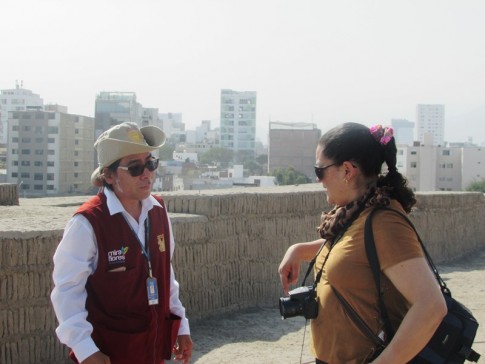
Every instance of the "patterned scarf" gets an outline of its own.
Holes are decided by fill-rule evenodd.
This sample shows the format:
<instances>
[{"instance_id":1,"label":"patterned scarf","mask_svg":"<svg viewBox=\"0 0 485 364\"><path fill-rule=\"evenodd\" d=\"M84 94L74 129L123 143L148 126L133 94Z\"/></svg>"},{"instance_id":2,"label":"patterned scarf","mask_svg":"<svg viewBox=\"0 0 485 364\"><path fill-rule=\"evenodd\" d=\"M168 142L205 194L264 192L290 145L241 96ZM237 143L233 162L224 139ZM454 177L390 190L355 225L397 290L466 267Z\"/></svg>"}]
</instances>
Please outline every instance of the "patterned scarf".
<instances>
[{"instance_id":1,"label":"patterned scarf","mask_svg":"<svg viewBox=\"0 0 485 364\"><path fill-rule=\"evenodd\" d=\"M321 224L317 229L321 237L333 244L336 237L348 227L358 216L363 209L373 206L388 206L390 203L390 192L392 188L383 186L384 187L379 187L371 186L360 199L351 202L344 206L335 206L329 213L323 212L321 218Z\"/></svg>"}]
</instances>

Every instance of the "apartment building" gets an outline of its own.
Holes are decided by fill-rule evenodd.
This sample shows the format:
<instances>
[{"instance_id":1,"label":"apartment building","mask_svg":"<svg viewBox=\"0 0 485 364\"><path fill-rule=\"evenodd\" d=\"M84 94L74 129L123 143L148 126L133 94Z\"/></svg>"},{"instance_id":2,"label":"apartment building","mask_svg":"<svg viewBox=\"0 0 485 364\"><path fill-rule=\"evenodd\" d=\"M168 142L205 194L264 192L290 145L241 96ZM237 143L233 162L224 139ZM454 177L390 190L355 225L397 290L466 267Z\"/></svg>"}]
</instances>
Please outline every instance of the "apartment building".
<instances>
[{"instance_id":1,"label":"apartment building","mask_svg":"<svg viewBox=\"0 0 485 364\"><path fill-rule=\"evenodd\" d=\"M134 122L140 125L143 112L142 106L137 102L136 93L132 92L108 92L104 91L97 95L95 101L95 129L94 138L96 139L103 131L107 130L113 126L126 122ZM147 118L149 117L149 113L147 111Z\"/></svg>"},{"instance_id":2,"label":"apartment building","mask_svg":"<svg viewBox=\"0 0 485 364\"><path fill-rule=\"evenodd\" d=\"M414 135L414 123L408 120L404 119L391 119L391 125L394 131L394 135L396 144L401 145L413 145L415 140Z\"/></svg>"},{"instance_id":3,"label":"apartment building","mask_svg":"<svg viewBox=\"0 0 485 364\"><path fill-rule=\"evenodd\" d=\"M19 184L21 196L26 197L41 197L51 195L91 192L92 188L90 177L93 170L94 142L94 119L86 116L68 114L66 107L55 105L46 105L44 111L15 111L9 113L9 139L7 145L7 182Z\"/></svg>"},{"instance_id":4,"label":"apartment building","mask_svg":"<svg viewBox=\"0 0 485 364\"><path fill-rule=\"evenodd\" d=\"M422 145L425 141L426 135L430 135L432 145L444 146L445 115L445 106L440 104L418 104L416 108L417 134L417 139Z\"/></svg>"},{"instance_id":5,"label":"apartment building","mask_svg":"<svg viewBox=\"0 0 485 364\"><path fill-rule=\"evenodd\" d=\"M8 132L8 125L7 121L9 116L9 112L13 111L42 110L43 108L43 100L39 95L34 93L30 90L23 88L23 82L16 84L16 88L12 89L5 89L0 91L0 144L7 144Z\"/></svg>"},{"instance_id":6,"label":"apartment building","mask_svg":"<svg viewBox=\"0 0 485 364\"><path fill-rule=\"evenodd\" d=\"M255 91L239 91L224 89L221 92L220 115L220 146L237 152L244 152L255 153L256 125L256 112L257 96Z\"/></svg>"},{"instance_id":7,"label":"apartment building","mask_svg":"<svg viewBox=\"0 0 485 364\"><path fill-rule=\"evenodd\" d=\"M277 168L286 168L291 167L304 174L313 181L314 179L315 149L321 136L321 130L316 127L316 124L310 123L298 123L270 122L269 126L268 169L269 174Z\"/></svg>"},{"instance_id":8,"label":"apartment building","mask_svg":"<svg viewBox=\"0 0 485 364\"><path fill-rule=\"evenodd\" d=\"M477 146L453 147L446 147L423 144L417 142L412 146L398 146L397 165L400 172L408 179L410 187L415 191L464 191L473 182L485 178L485 149Z\"/></svg>"}]
</instances>

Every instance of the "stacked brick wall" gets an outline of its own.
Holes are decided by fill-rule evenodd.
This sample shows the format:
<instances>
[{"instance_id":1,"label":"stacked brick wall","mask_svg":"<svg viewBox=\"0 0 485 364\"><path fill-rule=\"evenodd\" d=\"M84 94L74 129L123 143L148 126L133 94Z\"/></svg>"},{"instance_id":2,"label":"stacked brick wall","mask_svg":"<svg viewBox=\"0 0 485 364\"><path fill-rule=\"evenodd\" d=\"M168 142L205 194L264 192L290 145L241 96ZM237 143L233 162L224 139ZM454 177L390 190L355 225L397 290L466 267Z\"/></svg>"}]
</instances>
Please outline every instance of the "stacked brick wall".
<instances>
[{"instance_id":1,"label":"stacked brick wall","mask_svg":"<svg viewBox=\"0 0 485 364\"><path fill-rule=\"evenodd\" d=\"M0 206L3 205L18 205L19 203L18 188L17 184L13 184L1 183L0 186Z\"/></svg>"},{"instance_id":2,"label":"stacked brick wall","mask_svg":"<svg viewBox=\"0 0 485 364\"><path fill-rule=\"evenodd\" d=\"M195 320L254 306L276 306L281 290L277 273L277 267L287 247L293 243L317 238L315 229L318 224L321 211L329 209L320 185L311 185L250 189L169 193L164 196L171 217L176 243L174 266L181 289L181 298L185 305L190 319ZM61 237L64 226L72 213L87 197L20 199L19 206L3 206L0 213L0 364L46 363L53 364L66 363L66 348L58 342L54 332L56 324L49 297L52 287L52 256ZM436 263L454 259L485 247L485 197L478 193L436 193L418 195L418 206L411 216Z\"/></svg>"}]
</instances>

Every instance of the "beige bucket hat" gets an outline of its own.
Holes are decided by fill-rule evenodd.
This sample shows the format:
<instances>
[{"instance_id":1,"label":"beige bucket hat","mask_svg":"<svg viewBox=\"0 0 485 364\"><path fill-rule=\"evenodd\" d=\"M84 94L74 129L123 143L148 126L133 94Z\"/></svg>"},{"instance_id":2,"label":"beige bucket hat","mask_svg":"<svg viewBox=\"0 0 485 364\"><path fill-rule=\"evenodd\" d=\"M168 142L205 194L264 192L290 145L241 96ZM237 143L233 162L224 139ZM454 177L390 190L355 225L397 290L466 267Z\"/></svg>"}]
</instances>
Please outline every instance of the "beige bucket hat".
<instances>
[{"instance_id":1,"label":"beige bucket hat","mask_svg":"<svg viewBox=\"0 0 485 364\"><path fill-rule=\"evenodd\" d=\"M160 128L153 126L147 126L139 128L137 124L133 122L124 122L124 123L114 126L101 134L98 138L94 145L95 149L97 150L98 166L92 174L91 181L94 185L100 187L103 183L100 175L104 167L108 167L117 160L129 155L153 151L161 147L165 142L166 138L165 134Z\"/></svg>"}]
</instances>

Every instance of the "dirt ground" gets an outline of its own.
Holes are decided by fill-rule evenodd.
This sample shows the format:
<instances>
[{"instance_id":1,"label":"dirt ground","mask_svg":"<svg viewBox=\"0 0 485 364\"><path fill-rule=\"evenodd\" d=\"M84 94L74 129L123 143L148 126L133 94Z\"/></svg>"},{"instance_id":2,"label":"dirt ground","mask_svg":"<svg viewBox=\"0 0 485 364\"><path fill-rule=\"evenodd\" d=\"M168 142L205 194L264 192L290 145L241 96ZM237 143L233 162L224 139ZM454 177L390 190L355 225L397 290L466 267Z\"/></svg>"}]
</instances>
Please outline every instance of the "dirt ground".
<instances>
[{"instance_id":1,"label":"dirt ground","mask_svg":"<svg viewBox=\"0 0 485 364\"><path fill-rule=\"evenodd\" d=\"M192 363L203 364L233 363L238 364L282 364L301 364L314 363L314 359L309 352L309 328L305 326L305 320L301 317L282 320L277 307L272 308L256 308L213 319L209 319L197 322L191 324L192 336L195 346ZM478 363L485 363L485 249L467 258L452 263L439 265L438 269L441 275L445 280L454 297L467 306L473 313L481 325L475 339L474 349L483 355Z\"/></svg>"}]
</instances>

